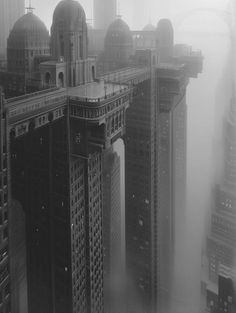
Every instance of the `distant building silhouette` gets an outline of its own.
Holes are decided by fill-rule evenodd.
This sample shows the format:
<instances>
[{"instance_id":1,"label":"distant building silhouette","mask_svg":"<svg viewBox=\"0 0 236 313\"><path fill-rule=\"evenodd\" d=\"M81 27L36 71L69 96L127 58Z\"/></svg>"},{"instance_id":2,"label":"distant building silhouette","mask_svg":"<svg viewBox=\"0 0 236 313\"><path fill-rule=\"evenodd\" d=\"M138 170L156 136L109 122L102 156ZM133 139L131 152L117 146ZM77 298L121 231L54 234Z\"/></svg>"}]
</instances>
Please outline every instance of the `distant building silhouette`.
<instances>
[{"instance_id":1,"label":"distant building silhouette","mask_svg":"<svg viewBox=\"0 0 236 313\"><path fill-rule=\"evenodd\" d=\"M211 210L210 231L207 238L206 255L204 266L203 285L203 294L205 297L207 307L212 310L219 305L215 302L218 301L220 289L219 291L218 280L222 267L226 267L231 271L235 268L236 262L236 199L235 195L236 183L236 157L235 153L236 149L236 106L235 95L233 95L232 100L224 120L224 160L222 181L215 185L213 196L214 195L212 211Z\"/></svg>"},{"instance_id":2,"label":"distant building silhouette","mask_svg":"<svg viewBox=\"0 0 236 313\"><path fill-rule=\"evenodd\" d=\"M103 30L107 30L108 26L115 20L117 13L117 0L93 0L94 5L93 6L94 24L94 28L96 29Z\"/></svg>"},{"instance_id":3,"label":"distant building silhouette","mask_svg":"<svg viewBox=\"0 0 236 313\"><path fill-rule=\"evenodd\" d=\"M23 15L24 14L25 6L25 1L23 0L2 0L0 4L0 56L0 60L2 59L6 59L7 45L7 39L12 28L17 19Z\"/></svg>"}]
</instances>

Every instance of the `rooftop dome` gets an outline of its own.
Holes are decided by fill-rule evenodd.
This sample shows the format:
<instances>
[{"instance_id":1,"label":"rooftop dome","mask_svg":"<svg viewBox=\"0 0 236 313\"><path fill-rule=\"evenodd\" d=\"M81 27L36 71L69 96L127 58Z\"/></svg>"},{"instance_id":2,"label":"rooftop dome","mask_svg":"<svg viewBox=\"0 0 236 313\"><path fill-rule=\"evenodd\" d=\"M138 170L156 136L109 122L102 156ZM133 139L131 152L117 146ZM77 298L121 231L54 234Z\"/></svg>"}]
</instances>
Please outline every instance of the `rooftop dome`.
<instances>
[{"instance_id":1,"label":"rooftop dome","mask_svg":"<svg viewBox=\"0 0 236 313\"><path fill-rule=\"evenodd\" d=\"M38 47L42 47L49 46L49 33L44 23L35 15L31 12L28 13L19 18L14 25L10 33L8 40L8 48L20 49L24 49L28 46L29 47L33 45Z\"/></svg>"},{"instance_id":2,"label":"rooftop dome","mask_svg":"<svg viewBox=\"0 0 236 313\"><path fill-rule=\"evenodd\" d=\"M155 31L156 30L154 25L153 25L150 23L146 25L143 29L143 31Z\"/></svg>"},{"instance_id":3,"label":"rooftop dome","mask_svg":"<svg viewBox=\"0 0 236 313\"><path fill-rule=\"evenodd\" d=\"M162 19L158 22L157 29L158 33L162 36L164 37L168 36L166 37L172 38L173 41L174 33L174 32L172 24L170 20L168 19Z\"/></svg>"},{"instance_id":4,"label":"rooftop dome","mask_svg":"<svg viewBox=\"0 0 236 313\"><path fill-rule=\"evenodd\" d=\"M28 13L24 15L16 21L11 32L22 32L28 31L32 32L37 31L48 32L46 27L44 23L35 15L31 12L28 12Z\"/></svg>"},{"instance_id":5,"label":"rooftop dome","mask_svg":"<svg viewBox=\"0 0 236 313\"><path fill-rule=\"evenodd\" d=\"M106 44L127 45L133 45L133 41L130 29L129 27L121 18L117 18L108 28L105 40L105 46Z\"/></svg>"},{"instance_id":6,"label":"rooftop dome","mask_svg":"<svg viewBox=\"0 0 236 313\"><path fill-rule=\"evenodd\" d=\"M65 25L70 28L73 28L77 26L82 22L85 26L86 24L86 16L83 8L78 1L72 0L61 0L63 1L59 2L54 11L53 18L53 24L61 23L61 24Z\"/></svg>"},{"instance_id":7,"label":"rooftop dome","mask_svg":"<svg viewBox=\"0 0 236 313\"><path fill-rule=\"evenodd\" d=\"M34 71L34 59L36 55L49 55L50 51L49 46L49 33L44 23L35 15L31 12L28 12L19 19L15 23L10 33L7 43L7 53L8 71L13 72L30 73ZM21 51L21 53L18 52Z\"/></svg>"}]
</instances>

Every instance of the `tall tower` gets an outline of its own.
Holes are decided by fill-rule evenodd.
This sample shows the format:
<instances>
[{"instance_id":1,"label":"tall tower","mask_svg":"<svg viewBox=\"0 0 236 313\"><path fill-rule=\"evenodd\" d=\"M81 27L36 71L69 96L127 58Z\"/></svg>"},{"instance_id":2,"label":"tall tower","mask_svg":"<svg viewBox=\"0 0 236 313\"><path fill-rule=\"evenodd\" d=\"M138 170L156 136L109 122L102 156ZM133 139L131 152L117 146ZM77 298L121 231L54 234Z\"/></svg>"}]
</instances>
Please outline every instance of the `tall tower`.
<instances>
[{"instance_id":1,"label":"tall tower","mask_svg":"<svg viewBox=\"0 0 236 313\"><path fill-rule=\"evenodd\" d=\"M87 32L84 11L77 1L68 1L62 0L55 9L52 31L53 61L44 63L45 67L54 66L56 76L61 73L56 64L67 67L69 88L52 88L17 98L5 100L1 99L1 104L6 108L0 126L9 128L6 133L1 133L1 165L0 172L3 183L0 185L2 218L2 264L7 267L2 273L2 297L7 307L9 300L9 278L7 265L8 255L7 203L9 197L11 201L8 207L12 224L17 213L13 205L15 199L21 205L25 218L26 263L22 266L27 269L28 312L41 313L104 313L104 250L103 241L106 236L103 231L104 177L103 156L117 139L125 134L125 112L129 104L131 90L127 85L109 84L99 80L85 85L89 61L87 59ZM112 205L111 224L116 227L115 221L119 214L119 203L118 198L120 190L114 185L111 192L115 192ZM9 248L14 249L16 259L20 248L16 249L17 244L21 241L16 232L12 234L15 245ZM119 177L119 159L117 158L112 180L116 184ZM11 172L7 169L6 156L10 156ZM11 183L10 193L7 192L7 182ZM11 312L20 312L15 305ZM112 233L112 244L116 240ZM79 75L86 77L79 81ZM11 174L11 181L6 177ZM65 62L58 60L62 57Z\"/></svg>"},{"instance_id":2,"label":"tall tower","mask_svg":"<svg viewBox=\"0 0 236 313\"><path fill-rule=\"evenodd\" d=\"M214 195L212 211L211 210L210 231L207 239L206 260L206 267L205 288L206 304L209 309L214 308L216 300L219 295L218 284L218 280L221 266L226 267L233 271L236 265L236 199L235 195L236 185L236 103L235 96L234 94L227 113L225 117L224 128L224 156L223 173L221 181L215 186L213 195Z\"/></svg>"},{"instance_id":3,"label":"tall tower","mask_svg":"<svg viewBox=\"0 0 236 313\"><path fill-rule=\"evenodd\" d=\"M53 58L58 61L65 61L67 65L66 81L68 86L74 86L78 85L82 82L87 82L86 75L87 77L87 69L88 49L88 40L86 18L84 10L77 0L61 0L55 9L53 16L53 22L51 28L51 46Z\"/></svg>"},{"instance_id":4,"label":"tall tower","mask_svg":"<svg viewBox=\"0 0 236 313\"><path fill-rule=\"evenodd\" d=\"M128 282L128 312L145 312L152 313L162 309L167 312L166 305L170 296L170 288L171 268L174 253L175 209L177 214L184 204L185 189L186 143L186 100L185 96L191 68L195 78L199 70L195 68L195 63L202 64L202 55L181 55L181 59L173 57L173 29L170 22L165 20L160 23L158 35L162 40L158 46L163 49L162 64L158 63L159 47L140 50L136 50L131 62L133 68L124 69L115 56L115 39L111 38L119 34L118 30L114 29L114 36L111 35L110 43L105 46L106 52L113 52L113 58L106 70L105 79L129 83L135 86L131 104L126 113L125 162L126 244L126 262ZM157 34L153 32L152 42L156 42ZM182 187L178 188L179 180ZM126 33L121 38L127 38ZM116 71L110 73L115 67Z\"/></svg>"},{"instance_id":5,"label":"tall tower","mask_svg":"<svg viewBox=\"0 0 236 313\"><path fill-rule=\"evenodd\" d=\"M97 29L106 30L111 23L115 20L117 12L117 0L94 0L94 25L95 29Z\"/></svg>"},{"instance_id":6,"label":"tall tower","mask_svg":"<svg viewBox=\"0 0 236 313\"><path fill-rule=\"evenodd\" d=\"M0 59L6 59L7 37L8 39L9 33L14 24L17 20L19 18L24 14L25 1L23 0L2 0L0 3L0 30L1 28L0 37Z\"/></svg>"}]
</instances>

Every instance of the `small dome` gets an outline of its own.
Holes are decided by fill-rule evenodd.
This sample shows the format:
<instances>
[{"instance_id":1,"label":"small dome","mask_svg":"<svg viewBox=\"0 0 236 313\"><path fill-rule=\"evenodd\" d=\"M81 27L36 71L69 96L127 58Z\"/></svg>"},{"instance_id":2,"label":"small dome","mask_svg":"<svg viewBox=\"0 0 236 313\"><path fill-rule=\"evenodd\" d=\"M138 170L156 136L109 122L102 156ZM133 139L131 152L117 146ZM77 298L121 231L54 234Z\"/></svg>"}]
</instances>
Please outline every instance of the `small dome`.
<instances>
[{"instance_id":1,"label":"small dome","mask_svg":"<svg viewBox=\"0 0 236 313\"><path fill-rule=\"evenodd\" d=\"M143 31L155 31L156 30L155 26L150 23L146 25L143 29Z\"/></svg>"},{"instance_id":2,"label":"small dome","mask_svg":"<svg viewBox=\"0 0 236 313\"><path fill-rule=\"evenodd\" d=\"M63 1L59 2L54 11L53 18L53 23L54 25L59 23L63 25L68 29L68 28L73 29L82 24L86 26L86 16L83 8L78 1L73 0L67 1L69 0L61 0Z\"/></svg>"},{"instance_id":3,"label":"small dome","mask_svg":"<svg viewBox=\"0 0 236 313\"><path fill-rule=\"evenodd\" d=\"M31 32L38 31L46 32L48 33L47 29L44 23L35 15L31 12L28 12L28 13L24 15L16 21L11 32L23 32L27 31Z\"/></svg>"},{"instance_id":4,"label":"small dome","mask_svg":"<svg viewBox=\"0 0 236 313\"><path fill-rule=\"evenodd\" d=\"M118 18L110 25L107 31L107 32L105 40L105 45L115 44L118 45L133 45L133 41L130 29L128 25L120 18Z\"/></svg>"}]
</instances>

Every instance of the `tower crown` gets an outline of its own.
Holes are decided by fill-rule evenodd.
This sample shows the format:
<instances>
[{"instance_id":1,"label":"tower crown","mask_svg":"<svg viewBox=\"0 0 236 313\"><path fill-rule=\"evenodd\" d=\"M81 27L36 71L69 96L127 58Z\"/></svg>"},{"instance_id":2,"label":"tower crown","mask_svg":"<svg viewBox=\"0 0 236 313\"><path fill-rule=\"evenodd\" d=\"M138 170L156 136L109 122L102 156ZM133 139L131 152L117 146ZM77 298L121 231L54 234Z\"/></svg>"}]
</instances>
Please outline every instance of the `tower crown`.
<instances>
[{"instance_id":1,"label":"tower crown","mask_svg":"<svg viewBox=\"0 0 236 313\"><path fill-rule=\"evenodd\" d=\"M73 0L62 0L56 7L53 16L53 23L51 29L51 41L52 55L57 59L63 57L66 62L72 62L88 58L87 57L88 45L87 31L86 16L83 8L77 1Z\"/></svg>"},{"instance_id":2,"label":"tower crown","mask_svg":"<svg viewBox=\"0 0 236 313\"><path fill-rule=\"evenodd\" d=\"M112 22L108 29L106 36L105 43L105 45L109 45L114 43L118 46L119 45L123 46L128 45L133 45L133 41L129 26L128 26L126 22L125 22L119 17L113 22Z\"/></svg>"},{"instance_id":3,"label":"tower crown","mask_svg":"<svg viewBox=\"0 0 236 313\"><path fill-rule=\"evenodd\" d=\"M23 33L26 34L26 32L30 32L32 33L36 31L38 32L45 33L43 34L48 33L47 29L45 25L36 15L31 12L33 11L29 11L28 13L24 15L19 19L15 23L11 32L10 35L11 37L11 34L19 33Z\"/></svg>"},{"instance_id":4,"label":"tower crown","mask_svg":"<svg viewBox=\"0 0 236 313\"><path fill-rule=\"evenodd\" d=\"M84 10L80 3L74 0L62 0L56 7L54 11L53 18L53 23L52 27L60 25L61 28L65 28L68 30L73 31L77 31L84 27L86 27L86 18Z\"/></svg>"}]
</instances>

